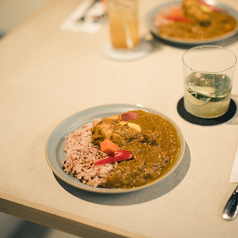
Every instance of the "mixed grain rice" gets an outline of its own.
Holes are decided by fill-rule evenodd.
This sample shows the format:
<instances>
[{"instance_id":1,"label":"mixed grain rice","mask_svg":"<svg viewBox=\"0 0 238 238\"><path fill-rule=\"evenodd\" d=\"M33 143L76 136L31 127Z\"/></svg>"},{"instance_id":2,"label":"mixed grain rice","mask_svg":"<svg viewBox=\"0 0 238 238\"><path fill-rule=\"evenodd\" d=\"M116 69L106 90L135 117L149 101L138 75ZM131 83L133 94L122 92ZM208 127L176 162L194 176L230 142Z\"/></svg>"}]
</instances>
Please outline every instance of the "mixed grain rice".
<instances>
[{"instance_id":1,"label":"mixed grain rice","mask_svg":"<svg viewBox=\"0 0 238 238\"><path fill-rule=\"evenodd\" d=\"M66 153L66 158L63 162L62 167L65 172L75 177L83 183L93 187L99 187L97 186L105 187L106 183L106 179L107 175L115 170L117 163L109 164L105 164L96 166L92 165L98 160L106 157L107 155L99 150L99 148L94 145L91 140L91 134L92 134L90 129L96 125L102 119L94 119L93 122L84 125L81 129L77 129L72 133L66 136L66 142L64 150Z\"/></svg>"}]
</instances>

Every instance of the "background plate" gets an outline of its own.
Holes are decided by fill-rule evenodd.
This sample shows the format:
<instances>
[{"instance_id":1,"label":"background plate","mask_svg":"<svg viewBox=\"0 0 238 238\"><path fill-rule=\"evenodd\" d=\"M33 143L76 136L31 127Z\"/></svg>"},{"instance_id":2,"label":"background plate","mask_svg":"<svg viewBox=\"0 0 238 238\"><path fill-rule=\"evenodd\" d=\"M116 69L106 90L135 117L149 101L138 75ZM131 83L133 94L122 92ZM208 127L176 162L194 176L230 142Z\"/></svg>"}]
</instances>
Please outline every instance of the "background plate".
<instances>
[{"instance_id":1,"label":"background plate","mask_svg":"<svg viewBox=\"0 0 238 238\"><path fill-rule=\"evenodd\" d=\"M169 118L161 113L145 107L138 105L116 104L112 104L108 105L105 105L92 108L79 112L69 117L57 126L50 136L46 144L46 158L49 165L52 170L56 176L65 182L73 186L87 191L99 193L123 193L135 191L152 185L153 184L158 182L170 174L179 164L182 159L184 153L185 147L185 142L181 131L179 127ZM76 129L81 128L85 124L91 122L95 118L99 118L108 117L113 115L118 114L132 110L139 110L141 109L153 113L160 115L171 122L177 130L181 141L181 149L179 157L177 161L171 170L165 175L160 177L155 181L146 185L140 187L129 189L118 189L96 188L85 185L79 181L75 178L65 173L62 169L62 163L66 157L66 153L63 151L67 135L72 132Z\"/></svg>"},{"instance_id":2,"label":"background plate","mask_svg":"<svg viewBox=\"0 0 238 238\"><path fill-rule=\"evenodd\" d=\"M182 1L173 1L175 2L170 2L159 6L155 8L148 13L146 17L146 23L151 32L157 37L163 40L167 41L171 43L174 43L182 45L194 45L205 44L214 43L223 40L227 39L235 35L238 31L238 26L232 31L228 33L221 36L202 40L193 40L179 39L177 38L164 36L160 35L159 29L153 24L153 20L157 13L166 8L170 6L175 5L182 4ZM229 14L236 18L236 19L238 23L238 12L231 8L225 5L219 3L215 1L209 1L209 4L225 9Z\"/></svg>"}]
</instances>

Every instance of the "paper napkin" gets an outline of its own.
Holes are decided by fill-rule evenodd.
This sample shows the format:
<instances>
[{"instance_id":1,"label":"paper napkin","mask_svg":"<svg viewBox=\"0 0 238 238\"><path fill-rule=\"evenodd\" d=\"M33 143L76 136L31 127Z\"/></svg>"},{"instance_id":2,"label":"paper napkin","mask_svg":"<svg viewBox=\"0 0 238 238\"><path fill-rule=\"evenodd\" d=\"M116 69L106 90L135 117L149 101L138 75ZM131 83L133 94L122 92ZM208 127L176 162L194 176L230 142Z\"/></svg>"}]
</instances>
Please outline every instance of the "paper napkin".
<instances>
[{"instance_id":1,"label":"paper napkin","mask_svg":"<svg viewBox=\"0 0 238 238\"><path fill-rule=\"evenodd\" d=\"M93 17L101 15L105 12L105 7L103 2L101 1L96 2L87 13L85 19L85 21L81 22L77 22L77 18L78 20L85 12L91 4L92 4L93 0L84 0L72 13L61 25L60 28L63 30L65 30L77 32L84 32L93 34L98 32L100 30L104 23L104 21L94 22Z\"/></svg>"},{"instance_id":2,"label":"paper napkin","mask_svg":"<svg viewBox=\"0 0 238 238\"><path fill-rule=\"evenodd\" d=\"M230 178L230 182L234 183L238 183L238 147L237 149L233 165L232 172Z\"/></svg>"}]
</instances>

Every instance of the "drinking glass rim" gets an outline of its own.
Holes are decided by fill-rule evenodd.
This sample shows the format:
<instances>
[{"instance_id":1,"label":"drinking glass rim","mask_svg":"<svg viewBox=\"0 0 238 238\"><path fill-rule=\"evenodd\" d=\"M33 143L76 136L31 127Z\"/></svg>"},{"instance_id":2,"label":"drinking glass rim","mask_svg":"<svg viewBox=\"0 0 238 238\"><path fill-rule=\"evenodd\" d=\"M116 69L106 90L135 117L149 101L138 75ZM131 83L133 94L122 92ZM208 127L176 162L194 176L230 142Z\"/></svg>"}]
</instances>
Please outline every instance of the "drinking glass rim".
<instances>
[{"instance_id":1,"label":"drinking glass rim","mask_svg":"<svg viewBox=\"0 0 238 238\"><path fill-rule=\"evenodd\" d=\"M198 45L200 46L196 46L189 49L185 51L182 57L182 61L184 65L190 69L199 73L205 73L214 74L218 74L229 70L235 66L237 62L237 56L230 50L221 46L217 45ZM235 61L232 66L229 67L225 69L218 71L212 72L214 71L203 71L194 69L187 64L186 65L185 60L184 58L187 52L192 51L196 49L198 49L199 48L219 48L224 50L230 53L234 56L235 60Z\"/></svg>"}]
</instances>

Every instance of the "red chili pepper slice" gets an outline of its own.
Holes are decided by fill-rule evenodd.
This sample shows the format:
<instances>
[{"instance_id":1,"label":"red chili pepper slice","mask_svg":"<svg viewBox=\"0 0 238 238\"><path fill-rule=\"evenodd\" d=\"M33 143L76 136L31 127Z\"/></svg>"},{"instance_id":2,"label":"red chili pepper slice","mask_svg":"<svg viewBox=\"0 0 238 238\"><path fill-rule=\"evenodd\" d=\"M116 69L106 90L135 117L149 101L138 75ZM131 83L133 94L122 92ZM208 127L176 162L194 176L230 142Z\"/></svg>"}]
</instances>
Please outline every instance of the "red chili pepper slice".
<instances>
[{"instance_id":1,"label":"red chili pepper slice","mask_svg":"<svg viewBox=\"0 0 238 238\"><path fill-rule=\"evenodd\" d=\"M128 121L132 119L137 119L138 114L133 112L128 112L121 114L121 121Z\"/></svg>"},{"instance_id":2,"label":"red chili pepper slice","mask_svg":"<svg viewBox=\"0 0 238 238\"><path fill-rule=\"evenodd\" d=\"M116 162L126 160L132 159L133 158L133 154L130 152L126 150L120 150L118 151L113 153L107 157L103 159L99 160L94 163L94 166L103 164Z\"/></svg>"},{"instance_id":3,"label":"red chili pepper slice","mask_svg":"<svg viewBox=\"0 0 238 238\"><path fill-rule=\"evenodd\" d=\"M180 21L190 23L194 22L190 19L185 17L177 16L164 16L166 19L176 21Z\"/></svg>"}]
</instances>

